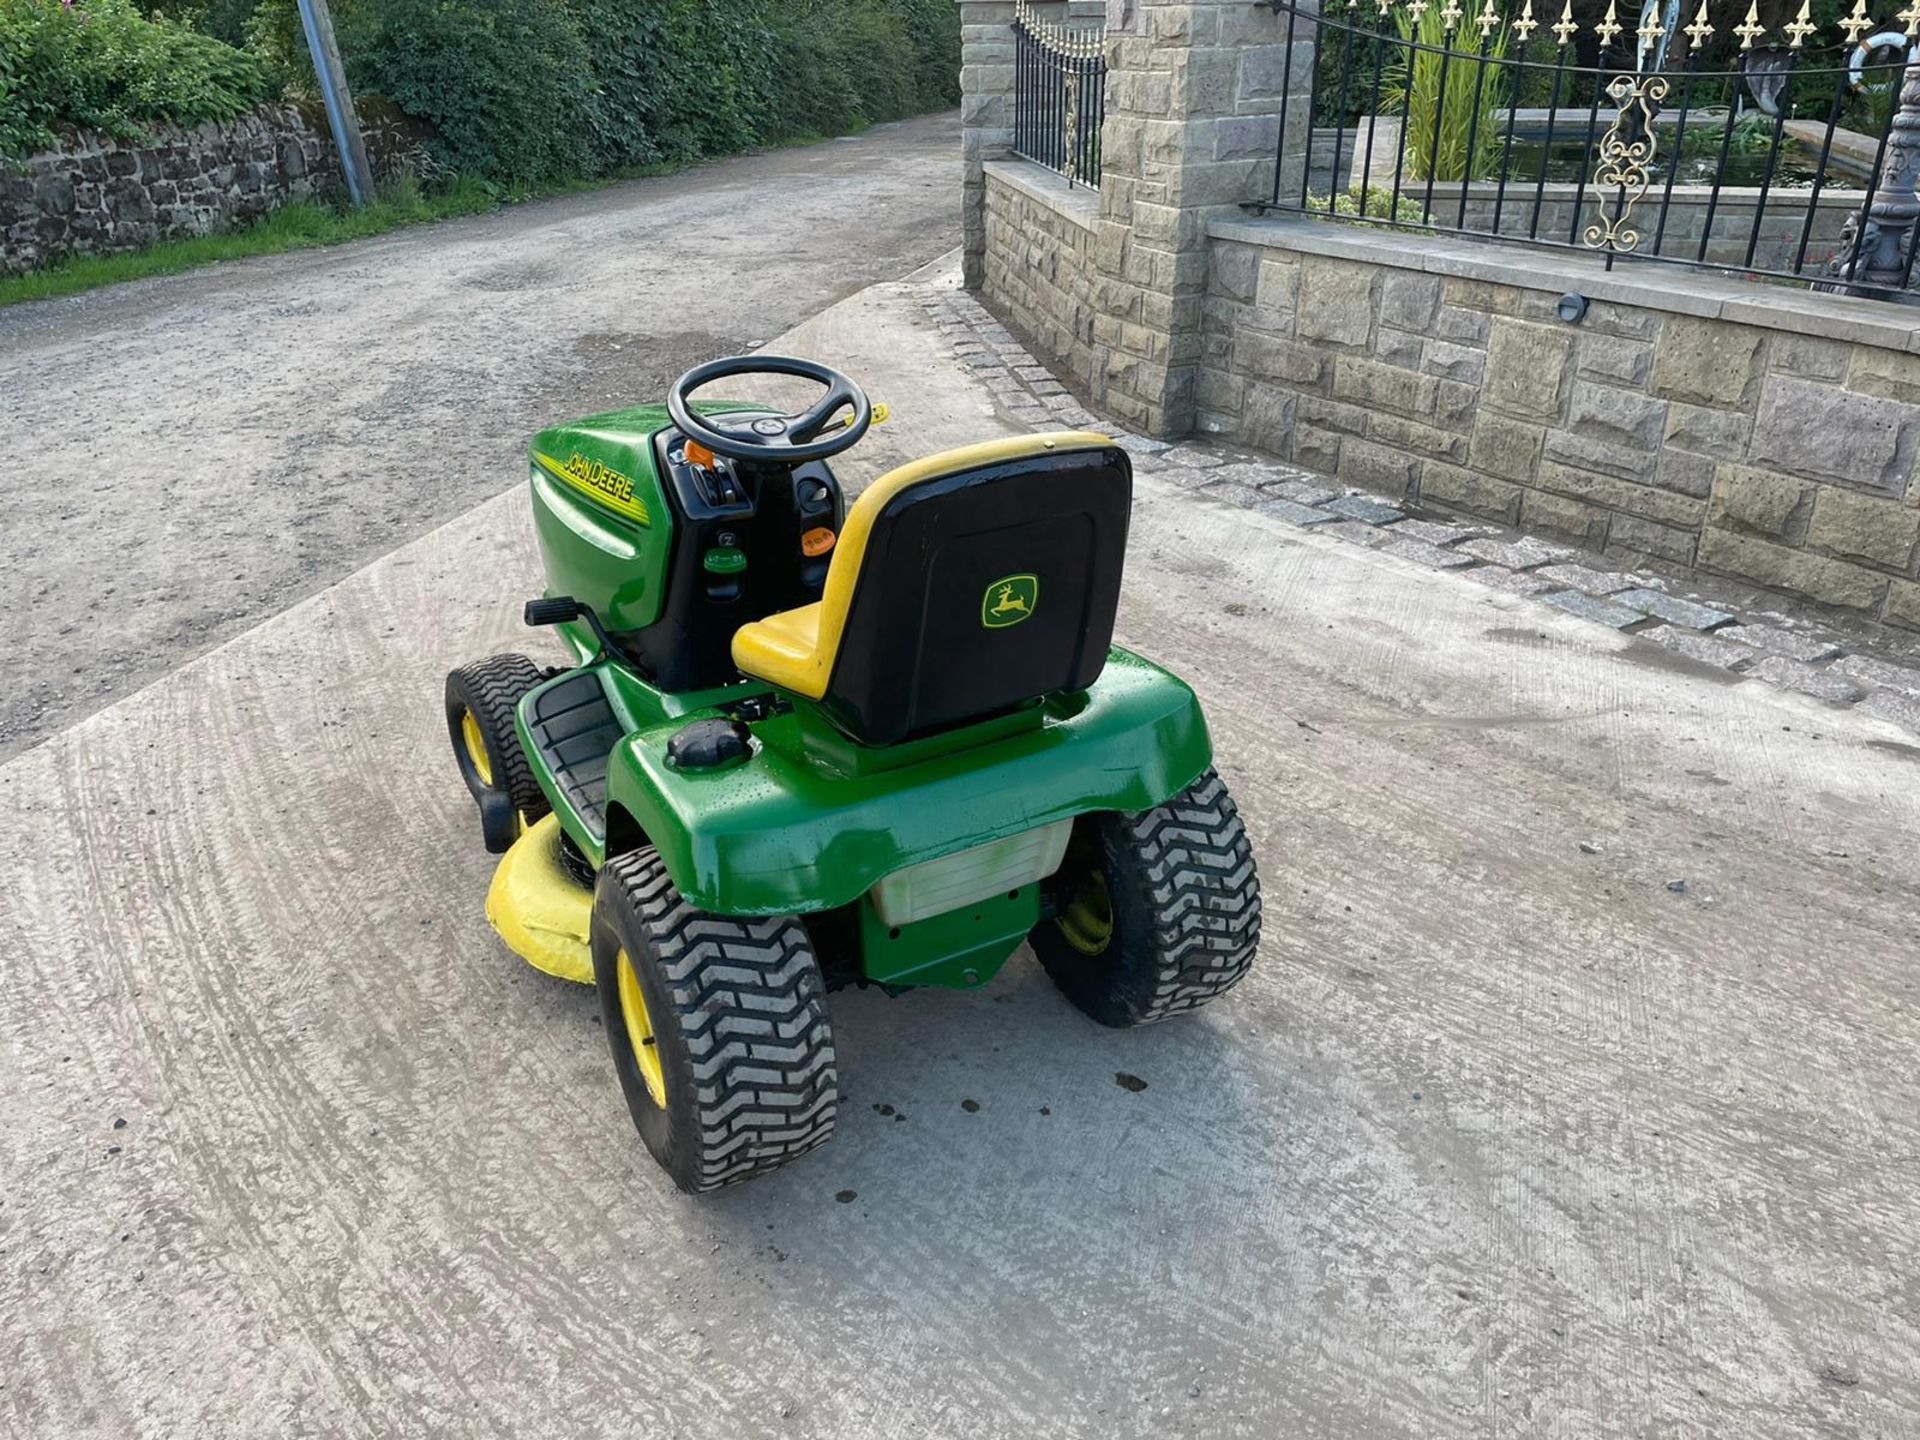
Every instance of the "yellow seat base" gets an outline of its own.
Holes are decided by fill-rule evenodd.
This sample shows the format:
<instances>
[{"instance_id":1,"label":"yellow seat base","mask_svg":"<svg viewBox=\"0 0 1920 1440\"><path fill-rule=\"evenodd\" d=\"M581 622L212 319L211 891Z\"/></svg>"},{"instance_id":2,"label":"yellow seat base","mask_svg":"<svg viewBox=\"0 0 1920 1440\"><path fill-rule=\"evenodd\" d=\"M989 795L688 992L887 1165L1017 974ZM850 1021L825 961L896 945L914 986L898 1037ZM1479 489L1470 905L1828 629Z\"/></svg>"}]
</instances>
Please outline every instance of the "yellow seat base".
<instances>
[{"instance_id":1,"label":"yellow seat base","mask_svg":"<svg viewBox=\"0 0 1920 1440\"><path fill-rule=\"evenodd\" d=\"M558 818L550 813L524 832L500 860L486 897L486 917L508 947L542 972L573 983L595 984L589 941L593 891L579 883L566 871L560 855L561 828Z\"/></svg>"},{"instance_id":2,"label":"yellow seat base","mask_svg":"<svg viewBox=\"0 0 1920 1440\"><path fill-rule=\"evenodd\" d=\"M736 666L744 673L813 699L820 698L832 656L827 656L825 666L819 662L819 633L822 604L817 602L788 611L778 612L738 628L732 640L732 652Z\"/></svg>"}]
</instances>

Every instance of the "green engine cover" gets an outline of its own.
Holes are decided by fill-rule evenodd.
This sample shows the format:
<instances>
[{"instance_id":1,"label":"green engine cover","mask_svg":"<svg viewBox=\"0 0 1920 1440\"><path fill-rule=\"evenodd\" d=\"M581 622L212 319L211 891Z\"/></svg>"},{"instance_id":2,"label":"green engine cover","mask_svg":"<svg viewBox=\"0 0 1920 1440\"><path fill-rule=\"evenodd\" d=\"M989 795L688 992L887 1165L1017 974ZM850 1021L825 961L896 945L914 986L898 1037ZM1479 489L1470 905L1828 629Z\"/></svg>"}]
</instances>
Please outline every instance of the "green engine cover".
<instances>
[{"instance_id":1,"label":"green engine cover","mask_svg":"<svg viewBox=\"0 0 1920 1440\"><path fill-rule=\"evenodd\" d=\"M624 631L648 626L659 618L674 522L653 460L652 437L670 422L664 407L647 406L596 416L538 432L529 449L532 509L550 594L569 595L591 607L611 630Z\"/></svg>"},{"instance_id":2,"label":"green engine cover","mask_svg":"<svg viewBox=\"0 0 1920 1440\"><path fill-rule=\"evenodd\" d=\"M645 628L660 619L675 522L655 463L654 437L672 423L665 407L655 405L605 413L541 431L533 439L529 452L531 496L535 527L551 595L568 595L591 607L610 631L621 632ZM733 402L703 402L696 407L703 413L724 413L762 408Z\"/></svg>"}]
</instances>

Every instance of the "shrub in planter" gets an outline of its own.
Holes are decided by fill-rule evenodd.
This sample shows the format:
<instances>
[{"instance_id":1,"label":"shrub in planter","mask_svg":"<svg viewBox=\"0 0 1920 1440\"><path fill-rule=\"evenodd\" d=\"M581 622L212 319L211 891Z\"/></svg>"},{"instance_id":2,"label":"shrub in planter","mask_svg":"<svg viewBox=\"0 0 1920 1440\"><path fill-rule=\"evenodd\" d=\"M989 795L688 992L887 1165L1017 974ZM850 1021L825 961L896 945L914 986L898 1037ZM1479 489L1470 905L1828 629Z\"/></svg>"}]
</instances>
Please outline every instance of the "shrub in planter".
<instances>
[{"instance_id":1,"label":"shrub in planter","mask_svg":"<svg viewBox=\"0 0 1920 1440\"><path fill-rule=\"evenodd\" d=\"M1384 73L1382 107L1385 114L1404 113L1405 176L1413 180L1456 181L1483 177L1492 171L1500 141L1498 116L1507 107L1507 71L1508 33L1500 28L1483 40L1471 24L1450 33L1440 10L1429 7L1417 21L1403 11L1394 16L1402 40L1417 43L1422 49L1401 49Z\"/></svg>"}]
</instances>

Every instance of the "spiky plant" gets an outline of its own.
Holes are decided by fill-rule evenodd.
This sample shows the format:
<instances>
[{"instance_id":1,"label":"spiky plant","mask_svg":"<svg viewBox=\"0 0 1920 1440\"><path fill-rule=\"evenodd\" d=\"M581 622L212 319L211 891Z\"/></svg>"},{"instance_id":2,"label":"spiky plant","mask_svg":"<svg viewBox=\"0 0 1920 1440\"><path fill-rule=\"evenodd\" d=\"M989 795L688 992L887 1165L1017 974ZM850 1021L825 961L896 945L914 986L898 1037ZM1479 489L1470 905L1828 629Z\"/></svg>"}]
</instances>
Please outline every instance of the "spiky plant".
<instances>
[{"instance_id":1,"label":"spiky plant","mask_svg":"<svg viewBox=\"0 0 1920 1440\"><path fill-rule=\"evenodd\" d=\"M1502 131L1498 116L1506 107L1510 80L1504 62L1508 52L1508 34L1503 25L1483 39L1471 21L1459 24L1450 36L1439 6L1428 5L1417 22L1402 8L1394 15L1401 39L1408 43L1383 70L1383 103L1389 117L1397 110L1404 116L1404 176L1414 180L1458 181L1486 176L1496 165Z\"/></svg>"}]
</instances>

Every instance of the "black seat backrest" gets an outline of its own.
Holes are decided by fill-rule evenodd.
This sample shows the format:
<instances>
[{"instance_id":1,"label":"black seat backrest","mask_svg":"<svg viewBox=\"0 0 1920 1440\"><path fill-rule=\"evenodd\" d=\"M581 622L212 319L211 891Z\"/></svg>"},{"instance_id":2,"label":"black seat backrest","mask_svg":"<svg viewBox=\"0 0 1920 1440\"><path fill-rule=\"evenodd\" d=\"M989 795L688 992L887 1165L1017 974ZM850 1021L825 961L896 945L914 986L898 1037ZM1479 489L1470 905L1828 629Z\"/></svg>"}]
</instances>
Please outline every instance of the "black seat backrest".
<instances>
[{"instance_id":1,"label":"black seat backrest","mask_svg":"<svg viewBox=\"0 0 1920 1440\"><path fill-rule=\"evenodd\" d=\"M1044 694L1085 689L1097 678L1108 656L1121 582L1131 499L1131 465L1126 451L1108 444L1029 456L931 478L903 488L874 516L822 704L839 727L868 744L887 744L1001 713Z\"/></svg>"}]
</instances>

